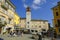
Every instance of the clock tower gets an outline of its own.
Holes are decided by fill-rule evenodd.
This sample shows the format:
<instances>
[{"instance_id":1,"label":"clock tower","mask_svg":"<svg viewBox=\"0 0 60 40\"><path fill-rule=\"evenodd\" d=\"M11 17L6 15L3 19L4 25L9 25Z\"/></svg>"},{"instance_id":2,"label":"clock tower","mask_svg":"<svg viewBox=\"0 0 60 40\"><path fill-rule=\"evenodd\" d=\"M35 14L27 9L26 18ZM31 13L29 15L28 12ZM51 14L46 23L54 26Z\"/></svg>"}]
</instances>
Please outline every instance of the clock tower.
<instances>
[{"instance_id":1,"label":"clock tower","mask_svg":"<svg viewBox=\"0 0 60 40\"><path fill-rule=\"evenodd\" d=\"M31 11L30 7L27 7L26 10L26 28L29 29L30 29L31 25L31 13L30 9Z\"/></svg>"}]
</instances>

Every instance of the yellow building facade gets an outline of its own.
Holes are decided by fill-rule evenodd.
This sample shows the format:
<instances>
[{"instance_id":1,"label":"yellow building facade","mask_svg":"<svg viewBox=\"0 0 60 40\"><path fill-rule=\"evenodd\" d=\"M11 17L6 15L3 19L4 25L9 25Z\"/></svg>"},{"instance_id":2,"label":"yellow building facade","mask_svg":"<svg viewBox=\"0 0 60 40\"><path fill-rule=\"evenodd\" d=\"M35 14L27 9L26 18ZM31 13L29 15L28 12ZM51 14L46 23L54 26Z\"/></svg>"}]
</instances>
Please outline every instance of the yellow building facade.
<instances>
[{"instance_id":1,"label":"yellow building facade","mask_svg":"<svg viewBox=\"0 0 60 40\"><path fill-rule=\"evenodd\" d=\"M20 30L20 18L17 13L14 13L14 25L15 23L14 27L15 25L15 30Z\"/></svg>"},{"instance_id":2,"label":"yellow building facade","mask_svg":"<svg viewBox=\"0 0 60 40\"><path fill-rule=\"evenodd\" d=\"M14 30L15 25L19 24L20 22L19 21L20 20L20 17L18 16L15 11L15 6L12 4L10 0L0 0L0 18L1 18L1 20L4 20L4 18L7 24L5 25L5 27L2 27L2 28L0 26L1 30L0 31L2 30L3 32L5 32L7 28L11 28L11 30ZM3 21L2 21L3 22ZM2 29L3 29L3 30Z\"/></svg>"},{"instance_id":3,"label":"yellow building facade","mask_svg":"<svg viewBox=\"0 0 60 40\"><path fill-rule=\"evenodd\" d=\"M20 24L20 18L17 13L14 13L14 21L16 25Z\"/></svg>"},{"instance_id":4,"label":"yellow building facade","mask_svg":"<svg viewBox=\"0 0 60 40\"><path fill-rule=\"evenodd\" d=\"M56 30L57 35L60 35L60 2L58 2L56 6L52 8L53 12L54 20L53 18L53 23L54 27Z\"/></svg>"}]
</instances>

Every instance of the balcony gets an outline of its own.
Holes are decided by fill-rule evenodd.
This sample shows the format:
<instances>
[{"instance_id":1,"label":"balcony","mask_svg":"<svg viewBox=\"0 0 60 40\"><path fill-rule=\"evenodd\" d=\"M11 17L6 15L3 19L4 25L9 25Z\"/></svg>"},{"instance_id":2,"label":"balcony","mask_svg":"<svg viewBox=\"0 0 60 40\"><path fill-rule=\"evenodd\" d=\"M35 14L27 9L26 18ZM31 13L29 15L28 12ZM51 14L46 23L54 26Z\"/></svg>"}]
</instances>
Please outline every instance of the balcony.
<instances>
[{"instance_id":1,"label":"balcony","mask_svg":"<svg viewBox=\"0 0 60 40\"><path fill-rule=\"evenodd\" d=\"M14 18L14 15L10 13L7 14L11 20L12 19Z\"/></svg>"},{"instance_id":2,"label":"balcony","mask_svg":"<svg viewBox=\"0 0 60 40\"><path fill-rule=\"evenodd\" d=\"M8 13L5 9L1 8L0 7L0 11L5 14L8 15Z\"/></svg>"},{"instance_id":3,"label":"balcony","mask_svg":"<svg viewBox=\"0 0 60 40\"><path fill-rule=\"evenodd\" d=\"M4 27L6 24L7 26L7 24L6 20L2 20L2 18L0 18L0 27Z\"/></svg>"},{"instance_id":4,"label":"balcony","mask_svg":"<svg viewBox=\"0 0 60 40\"><path fill-rule=\"evenodd\" d=\"M11 19L15 16L14 15L5 10L6 9L0 8L0 11L6 15Z\"/></svg>"},{"instance_id":5,"label":"balcony","mask_svg":"<svg viewBox=\"0 0 60 40\"><path fill-rule=\"evenodd\" d=\"M8 5L7 5L4 3L2 3L1 7L7 10L8 9Z\"/></svg>"}]
</instances>

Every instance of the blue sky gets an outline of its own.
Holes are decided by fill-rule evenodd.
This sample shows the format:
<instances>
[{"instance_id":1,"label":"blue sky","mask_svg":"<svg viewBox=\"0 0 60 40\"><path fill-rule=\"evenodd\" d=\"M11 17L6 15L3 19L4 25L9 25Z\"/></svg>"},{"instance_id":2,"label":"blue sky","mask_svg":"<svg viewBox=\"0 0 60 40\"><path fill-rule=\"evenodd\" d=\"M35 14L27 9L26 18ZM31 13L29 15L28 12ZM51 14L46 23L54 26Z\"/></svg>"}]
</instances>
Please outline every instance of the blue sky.
<instances>
[{"instance_id":1,"label":"blue sky","mask_svg":"<svg viewBox=\"0 0 60 40\"><path fill-rule=\"evenodd\" d=\"M57 2L60 1L60 0L11 0L11 1L16 7L16 11L18 15L22 18L25 18L26 16L26 7L29 6L31 7L31 15L32 19L37 19L44 20L48 20L49 24L50 22L52 26L53 13L51 8L57 5Z\"/></svg>"}]
</instances>

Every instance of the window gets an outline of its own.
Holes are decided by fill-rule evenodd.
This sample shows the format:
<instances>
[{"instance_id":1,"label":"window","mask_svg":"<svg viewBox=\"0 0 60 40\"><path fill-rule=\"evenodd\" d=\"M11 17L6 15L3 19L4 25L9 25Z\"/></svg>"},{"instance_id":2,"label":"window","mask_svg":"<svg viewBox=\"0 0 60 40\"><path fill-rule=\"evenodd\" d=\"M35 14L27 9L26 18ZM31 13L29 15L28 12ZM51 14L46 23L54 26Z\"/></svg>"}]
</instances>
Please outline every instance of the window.
<instances>
[{"instance_id":1,"label":"window","mask_svg":"<svg viewBox=\"0 0 60 40\"><path fill-rule=\"evenodd\" d=\"M33 27L33 26L32 25L32 27Z\"/></svg>"},{"instance_id":2,"label":"window","mask_svg":"<svg viewBox=\"0 0 60 40\"><path fill-rule=\"evenodd\" d=\"M3 17L2 16L1 20L4 25L5 18Z\"/></svg>"},{"instance_id":3,"label":"window","mask_svg":"<svg viewBox=\"0 0 60 40\"><path fill-rule=\"evenodd\" d=\"M42 29L42 31L47 31L44 29Z\"/></svg>"},{"instance_id":4,"label":"window","mask_svg":"<svg viewBox=\"0 0 60 40\"><path fill-rule=\"evenodd\" d=\"M60 26L60 19L57 20L58 26Z\"/></svg>"},{"instance_id":5,"label":"window","mask_svg":"<svg viewBox=\"0 0 60 40\"><path fill-rule=\"evenodd\" d=\"M41 26L38 27L41 28Z\"/></svg>"},{"instance_id":6,"label":"window","mask_svg":"<svg viewBox=\"0 0 60 40\"><path fill-rule=\"evenodd\" d=\"M5 21L5 18L3 17L2 16L1 21Z\"/></svg>"},{"instance_id":7,"label":"window","mask_svg":"<svg viewBox=\"0 0 60 40\"><path fill-rule=\"evenodd\" d=\"M59 27L59 31L60 33L60 29Z\"/></svg>"},{"instance_id":8,"label":"window","mask_svg":"<svg viewBox=\"0 0 60 40\"><path fill-rule=\"evenodd\" d=\"M45 24L45 20L43 23Z\"/></svg>"},{"instance_id":9,"label":"window","mask_svg":"<svg viewBox=\"0 0 60 40\"><path fill-rule=\"evenodd\" d=\"M58 16L58 12L56 12L56 16Z\"/></svg>"},{"instance_id":10,"label":"window","mask_svg":"<svg viewBox=\"0 0 60 40\"><path fill-rule=\"evenodd\" d=\"M14 8L12 6L12 11L15 12Z\"/></svg>"},{"instance_id":11,"label":"window","mask_svg":"<svg viewBox=\"0 0 60 40\"><path fill-rule=\"evenodd\" d=\"M11 23L11 19L9 17L9 23Z\"/></svg>"},{"instance_id":12,"label":"window","mask_svg":"<svg viewBox=\"0 0 60 40\"><path fill-rule=\"evenodd\" d=\"M12 8L9 4L9 8L11 11Z\"/></svg>"},{"instance_id":13,"label":"window","mask_svg":"<svg viewBox=\"0 0 60 40\"><path fill-rule=\"evenodd\" d=\"M36 29L35 32L38 32Z\"/></svg>"},{"instance_id":14,"label":"window","mask_svg":"<svg viewBox=\"0 0 60 40\"><path fill-rule=\"evenodd\" d=\"M28 24L30 23L28 22L27 22Z\"/></svg>"},{"instance_id":15,"label":"window","mask_svg":"<svg viewBox=\"0 0 60 40\"><path fill-rule=\"evenodd\" d=\"M10 4L9 7L9 9L15 12L15 11L13 7L12 8Z\"/></svg>"},{"instance_id":16,"label":"window","mask_svg":"<svg viewBox=\"0 0 60 40\"><path fill-rule=\"evenodd\" d=\"M55 24L55 28L56 27L59 25Z\"/></svg>"},{"instance_id":17,"label":"window","mask_svg":"<svg viewBox=\"0 0 60 40\"><path fill-rule=\"evenodd\" d=\"M34 30L30 30L33 32L34 32Z\"/></svg>"},{"instance_id":18,"label":"window","mask_svg":"<svg viewBox=\"0 0 60 40\"><path fill-rule=\"evenodd\" d=\"M5 14L7 14L7 11L5 11Z\"/></svg>"},{"instance_id":19,"label":"window","mask_svg":"<svg viewBox=\"0 0 60 40\"><path fill-rule=\"evenodd\" d=\"M9 6L9 10L11 8L10 4Z\"/></svg>"},{"instance_id":20,"label":"window","mask_svg":"<svg viewBox=\"0 0 60 40\"><path fill-rule=\"evenodd\" d=\"M56 10L58 10L57 7Z\"/></svg>"},{"instance_id":21,"label":"window","mask_svg":"<svg viewBox=\"0 0 60 40\"><path fill-rule=\"evenodd\" d=\"M8 3L6 1L6 6L8 6Z\"/></svg>"}]
</instances>

